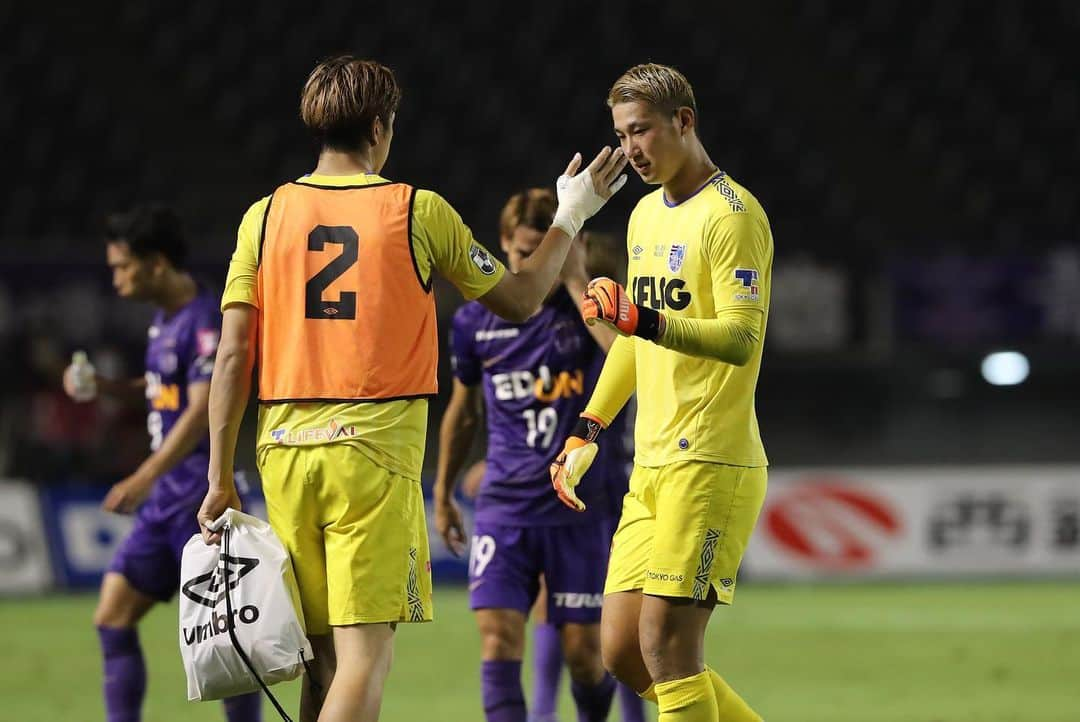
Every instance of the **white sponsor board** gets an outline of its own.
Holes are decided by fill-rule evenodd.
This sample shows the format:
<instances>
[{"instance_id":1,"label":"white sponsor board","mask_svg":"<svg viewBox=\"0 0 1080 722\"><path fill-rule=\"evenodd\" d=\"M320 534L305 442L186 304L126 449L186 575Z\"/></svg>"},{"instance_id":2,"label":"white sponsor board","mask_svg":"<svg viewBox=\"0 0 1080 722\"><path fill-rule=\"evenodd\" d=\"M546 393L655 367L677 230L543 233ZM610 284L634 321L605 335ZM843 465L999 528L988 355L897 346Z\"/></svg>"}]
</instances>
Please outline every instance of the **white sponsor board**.
<instances>
[{"instance_id":1,"label":"white sponsor board","mask_svg":"<svg viewBox=\"0 0 1080 722\"><path fill-rule=\"evenodd\" d=\"M51 565L46 544L37 491L30 484L20 481L0 480L0 593L23 593L40 591L50 587L52 580Z\"/></svg>"},{"instance_id":2,"label":"white sponsor board","mask_svg":"<svg viewBox=\"0 0 1080 722\"><path fill-rule=\"evenodd\" d=\"M949 467L779 470L770 473L768 494L742 567L747 577L781 579L939 576L1023 576L1080 574L1080 466L995 466L991 467Z\"/></svg>"}]
</instances>

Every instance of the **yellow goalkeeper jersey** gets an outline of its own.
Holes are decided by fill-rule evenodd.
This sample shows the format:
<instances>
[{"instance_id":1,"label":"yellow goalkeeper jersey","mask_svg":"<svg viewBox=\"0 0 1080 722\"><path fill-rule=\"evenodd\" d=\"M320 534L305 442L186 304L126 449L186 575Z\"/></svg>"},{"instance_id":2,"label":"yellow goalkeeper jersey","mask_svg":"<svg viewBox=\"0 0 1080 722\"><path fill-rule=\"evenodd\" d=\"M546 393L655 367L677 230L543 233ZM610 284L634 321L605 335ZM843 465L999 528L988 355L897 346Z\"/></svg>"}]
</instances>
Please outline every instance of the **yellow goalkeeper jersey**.
<instances>
[{"instance_id":1,"label":"yellow goalkeeper jersey","mask_svg":"<svg viewBox=\"0 0 1080 722\"><path fill-rule=\"evenodd\" d=\"M760 309L763 315L758 343L746 365L736 366L713 359L690 356L634 337L638 412L636 420L636 463L643 466L659 466L686 459L753 467L768 465L755 413L754 397L760 366L769 303L773 240L766 212L754 196L724 173L718 172L697 193L677 205L668 202L661 188L641 199L630 217L627 240L629 292L634 302L657 310L669 317L709 319L731 306Z\"/></svg>"}]
</instances>

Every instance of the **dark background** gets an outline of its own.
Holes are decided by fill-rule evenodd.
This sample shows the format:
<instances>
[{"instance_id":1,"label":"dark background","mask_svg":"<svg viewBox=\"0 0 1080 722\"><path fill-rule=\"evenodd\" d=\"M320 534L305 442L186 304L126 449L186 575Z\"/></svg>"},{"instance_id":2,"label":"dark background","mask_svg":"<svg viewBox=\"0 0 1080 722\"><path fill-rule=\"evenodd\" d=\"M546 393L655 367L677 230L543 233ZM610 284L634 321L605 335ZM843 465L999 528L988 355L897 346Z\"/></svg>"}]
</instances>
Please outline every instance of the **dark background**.
<instances>
[{"instance_id":1,"label":"dark background","mask_svg":"<svg viewBox=\"0 0 1080 722\"><path fill-rule=\"evenodd\" d=\"M91 3L0 3L4 191L0 198L0 474L45 479L85 476L107 481L132 470L147 452L141 410L106 403L75 407L59 391L59 375L74 348L89 348L101 371L139 375L149 311L112 298L100 235L102 215L146 199L173 203L185 218L198 276L220 289L240 218L248 206L280 183L312 170L317 153L296 117L300 87L315 62L337 51L372 57L393 67L404 90L386 176L440 192L458 209L482 242L495 249L497 213L510 192L552 182L575 150L587 155L614 139L604 99L612 81L630 65L648 60L676 65L691 79L697 95L701 136L714 161L757 195L770 215L776 244L773 302L757 405L761 427L773 465L1039 462L1080 460L1075 434L1080 397L1075 380L1080 353L1080 89L1075 38L1080 36L1080 4L1064 2L823 2L562 4L277 2L254 4L202 1L162 4L105 0ZM1031 376L1020 386L994 387L982 380L978 366L988 351L1018 349L1031 360ZM623 234L629 210L647 188L635 177L589 227ZM436 287L444 323L461 300L446 283ZM442 402L432 404L432 443Z\"/></svg>"}]
</instances>

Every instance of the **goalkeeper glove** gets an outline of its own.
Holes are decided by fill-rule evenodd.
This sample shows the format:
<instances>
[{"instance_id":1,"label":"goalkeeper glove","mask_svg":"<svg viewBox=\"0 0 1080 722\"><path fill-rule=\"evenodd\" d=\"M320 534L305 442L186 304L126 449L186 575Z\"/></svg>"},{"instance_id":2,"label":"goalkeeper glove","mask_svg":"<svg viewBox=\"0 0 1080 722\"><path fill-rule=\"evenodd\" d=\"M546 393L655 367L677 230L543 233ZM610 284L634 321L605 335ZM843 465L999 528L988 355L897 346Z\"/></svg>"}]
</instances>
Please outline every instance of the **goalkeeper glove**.
<instances>
[{"instance_id":1,"label":"goalkeeper glove","mask_svg":"<svg viewBox=\"0 0 1080 722\"><path fill-rule=\"evenodd\" d=\"M563 450L550 466L550 472L553 486L560 500L570 508L580 512L585 511L585 506L576 495L575 489L591 465L598 451L597 438L604 427L599 421L583 414L579 419L572 433L566 440Z\"/></svg>"},{"instance_id":2,"label":"goalkeeper glove","mask_svg":"<svg viewBox=\"0 0 1080 722\"><path fill-rule=\"evenodd\" d=\"M665 324L664 316L654 309L632 303L621 285L612 279L605 277L601 277L591 280L586 288L582 315L588 326L600 321L612 327L623 336L635 335L650 341L655 341L662 335Z\"/></svg>"}]
</instances>

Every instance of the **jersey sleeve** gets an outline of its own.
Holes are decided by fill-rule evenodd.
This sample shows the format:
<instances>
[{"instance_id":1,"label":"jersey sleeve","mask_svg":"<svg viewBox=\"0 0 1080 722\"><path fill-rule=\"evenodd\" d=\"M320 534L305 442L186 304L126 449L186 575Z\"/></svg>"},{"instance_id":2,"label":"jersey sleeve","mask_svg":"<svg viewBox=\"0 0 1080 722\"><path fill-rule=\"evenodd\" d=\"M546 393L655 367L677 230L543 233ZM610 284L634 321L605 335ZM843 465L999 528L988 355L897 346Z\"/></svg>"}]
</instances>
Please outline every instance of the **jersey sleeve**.
<instances>
[{"instance_id":1,"label":"jersey sleeve","mask_svg":"<svg viewBox=\"0 0 1080 722\"><path fill-rule=\"evenodd\" d=\"M187 356L187 371L186 375L188 384L210 381L221 333L221 314L211 305L207 304L195 317L191 327L192 337L189 341L189 348Z\"/></svg>"},{"instance_id":2,"label":"jersey sleeve","mask_svg":"<svg viewBox=\"0 0 1080 722\"><path fill-rule=\"evenodd\" d=\"M238 231L236 248L230 262L224 291L221 302L221 310L234 303L242 303L258 308L259 304L257 287L258 257L264 217L267 211L269 196L254 203L244 215Z\"/></svg>"},{"instance_id":3,"label":"jersey sleeve","mask_svg":"<svg viewBox=\"0 0 1080 722\"><path fill-rule=\"evenodd\" d=\"M715 311L735 306L756 308L764 310L768 295L769 271L771 264L771 252L768 229L751 213L729 213L718 218L706 231L705 246L711 269Z\"/></svg>"},{"instance_id":4,"label":"jersey sleeve","mask_svg":"<svg viewBox=\"0 0 1080 722\"><path fill-rule=\"evenodd\" d=\"M469 322L464 307L453 316L450 333L450 348L452 369L454 376L466 386L474 386L480 383L482 376L482 366L474 347L475 330Z\"/></svg>"},{"instance_id":5,"label":"jersey sleeve","mask_svg":"<svg viewBox=\"0 0 1080 722\"><path fill-rule=\"evenodd\" d=\"M585 414L592 416L602 421L605 426L610 425L636 389L636 362L635 337L617 337L607 354L598 380L585 410Z\"/></svg>"},{"instance_id":6,"label":"jersey sleeve","mask_svg":"<svg viewBox=\"0 0 1080 722\"><path fill-rule=\"evenodd\" d=\"M412 239L419 272L427 281L433 269L451 281L468 301L486 293L497 284L505 272L503 264L475 240L472 233L449 203L435 192L417 189L414 201Z\"/></svg>"}]
</instances>

